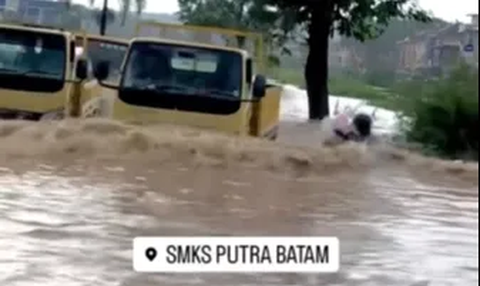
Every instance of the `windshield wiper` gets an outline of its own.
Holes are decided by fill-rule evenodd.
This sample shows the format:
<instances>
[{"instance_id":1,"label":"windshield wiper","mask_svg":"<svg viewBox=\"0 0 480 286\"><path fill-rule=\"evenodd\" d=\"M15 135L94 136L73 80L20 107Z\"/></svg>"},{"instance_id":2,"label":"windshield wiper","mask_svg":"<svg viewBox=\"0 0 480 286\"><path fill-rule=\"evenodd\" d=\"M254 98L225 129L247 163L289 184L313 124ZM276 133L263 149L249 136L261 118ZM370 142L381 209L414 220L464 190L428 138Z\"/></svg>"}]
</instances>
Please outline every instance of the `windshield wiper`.
<instances>
[{"instance_id":1,"label":"windshield wiper","mask_svg":"<svg viewBox=\"0 0 480 286\"><path fill-rule=\"evenodd\" d=\"M148 90L160 92L175 93L181 93L182 95L198 97L206 97L227 100L240 100L237 94L233 92L216 89L210 89L199 91L194 88L192 88L180 85L162 84L159 85L151 83L153 84L134 85L130 88L142 90Z\"/></svg>"},{"instance_id":2,"label":"windshield wiper","mask_svg":"<svg viewBox=\"0 0 480 286\"><path fill-rule=\"evenodd\" d=\"M0 72L5 73L13 74L17 74L22 73L17 70L5 68L0 68Z\"/></svg>"},{"instance_id":3,"label":"windshield wiper","mask_svg":"<svg viewBox=\"0 0 480 286\"><path fill-rule=\"evenodd\" d=\"M207 90L208 95L219 96L225 97L224 96L231 98L237 98L237 96L234 92L222 90L216 89L211 89Z\"/></svg>"},{"instance_id":4,"label":"windshield wiper","mask_svg":"<svg viewBox=\"0 0 480 286\"><path fill-rule=\"evenodd\" d=\"M50 71L40 70L36 70L32 69L32 70L23 71L19 74L26 75L30 75L34 74L39 75L43 75L56 76L59 74Z\"/></svg>"},{"instance_id":5,"label":"windshield wiper","mask_svg":"<svg viewBox=\"0 0 480 286\"><path fill-rule=\"evenodd\" d=\"M176 85L172 85L164 84L162 85L155 85L154 89L157 91L180 91L182 92L189 91L189 88L182 86Z\"/></svg>"},{"instance_id":6,"label":"windshield wiper","mask_svg":"<svg viewBox=\"0 0 480 286\"><path fill-rule=\"evenodd\" d=\"M145 90L149 90L161 92L185 92L189 90L187 87L180 86L176 85L167 85L169 84L159 85L155 84L151 83L153 84L135 85L131 86L135 89Z\"/></svg>"},{"instance_id":7,"label":"windshield wiper","mask_svg":"<svg viewBox=\"0 0 480 286\"><path fill-rule=\"evenodd\" d=\"M11 69L5 68L0 68L0 72L5 73L13 74L18 75L29 75L34 74L41 75L58 76L56 75L58 74L47 71L41 70L30 70L24 71Z\"/></svg>"},{"instance_id":8,"label":"windshield wiper","mask_svg":"<svg viewBox=\"0 0 480 286\"><path fill-rule=\"evenodd\" d=\"M183 93L182 95L190 96L198 98L210 99L214 99L230 101L237 101L242 100L232 92L225 91L219 90L204 90L200 91L196 90L197 91L192 91L192 93Z\"/></svg>"}]
</instances>

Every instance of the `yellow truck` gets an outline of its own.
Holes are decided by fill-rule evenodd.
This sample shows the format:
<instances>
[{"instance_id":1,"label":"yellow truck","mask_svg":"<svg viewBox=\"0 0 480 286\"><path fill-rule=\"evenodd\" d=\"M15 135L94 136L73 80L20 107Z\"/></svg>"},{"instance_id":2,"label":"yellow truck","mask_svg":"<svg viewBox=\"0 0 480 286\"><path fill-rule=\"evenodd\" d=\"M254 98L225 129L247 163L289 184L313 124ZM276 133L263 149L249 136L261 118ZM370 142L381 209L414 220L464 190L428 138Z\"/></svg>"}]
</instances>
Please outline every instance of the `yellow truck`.
<instances>
[{"instance_id":1,"label":"yellow truck","mask_svg":"<svg viewBox=\"0 0 480 286\"><path fill-rule=\"evenodd\" d=\"M89 64L93 67L100 61L108 61L112 68L111 79L118 78L121 64L129 44L129 40L93 35L88 35L84 32L72 32L59 29L36 25L14 23L16 24L0 24L0 119L24 119L29 120L60 119L65 116L65 106L67 101L74 100L78 101L77 105L87 101L95 95L100 93L103 88L97 84L92 72L88 70ZM77 116L81 110L69 110L71 116Z\"/></svg>"},{"instance_id":2,"label":"yellow truck","mask_svg":"<svg viewBox=\"0 0 480 286\"><path fill-rule=\"evenodd\" d=\"M69 109L81 109L81 117L105 117L128 122L155 123L169 123L217 130L235 134L269 138L273 140L277 137L279 120L281 88L267 83L266 78L256 72L262 68L262 40L260 35L251 33L223 29L149 22L139 24L136 37L131 40L122 65L120 78L115 82L106 82L110 74L110 64L105 61L99 62L94 68L94 74L100 84L107 89L81 106L70 105ZM243 48L232 46L232 40L242 38ZM248 51L246 42L252 43L253 52ZM151 31L148 35L142 36L141 29ZM223 44L217 43L225 39Z\"/></svg>"},{"instance_id":3,"label":"yellow truck","mask_svg":"<svg viewBox=\"0 0 480 286\"><path fill-rule=\"evenodd\" d=\"M87 76L86 62L77 58L75 54L75 48L74 35L69 32L57 29L17 24L0 24L0 119L14 119L37 120L63 117L66 99L73 94L81 91L81 83Z\"/></svg>"},{"instance_id":4,"label":"yellow truck","mask_svg":"<svg viewBox=\"0 0 480 286\"><path fill-rule=\"evenodd\" d=\"M93 102L98 101L98 95L103 93L104 87L98 84L93 74L93 67L102 62L108 64L111 69L106 82L119 82L121 66L129 44L129 40L109 37L105 36L87 34L84 32L77 32L75 36L75 45L78 57L80 62L88 68L82 85L78 87L79 92L70 93L66 99L66 106L64 101L65 112L68 117L78 117L82 114L86 117L90 116L87 111Z\"/></svg>"}]
</instances>

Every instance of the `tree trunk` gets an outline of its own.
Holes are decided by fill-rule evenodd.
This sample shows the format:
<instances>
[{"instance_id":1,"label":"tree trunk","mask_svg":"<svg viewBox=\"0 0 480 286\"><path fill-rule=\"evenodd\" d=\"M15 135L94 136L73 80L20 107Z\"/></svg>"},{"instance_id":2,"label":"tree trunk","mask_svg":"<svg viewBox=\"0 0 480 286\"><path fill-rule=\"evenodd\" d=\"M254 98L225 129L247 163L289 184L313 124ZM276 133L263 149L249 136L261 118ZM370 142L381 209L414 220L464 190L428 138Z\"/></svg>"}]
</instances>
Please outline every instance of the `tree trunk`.
<instances>
[{"instance_id":1,"label":"tree trunk","mask_svg":"<svg viewBox=\"0 0 480 286\"><path fill-rule=\"evenodd\" d=\"M103 4L103 8L101 13L100 30L100 35L105 35L106 31L107 24L108 10L108 0L104 0Z\"/></svg>"},{"instance_id":2,"label":"tree trunk","mask_svg":"<svg viewBox=\"0 0 480 286\"><path fill-rule=\"evenodd\" d=\"M311 20L308 28L309 36L308 43L309 47L309 51L305 68L305 77L307 88L307 92L309 107L309 120L320 120L329 115L328 68L328 60L330 28L332 24L331 17L331 3L327 0L312 9Z\"/></svg>"}]
</instances>

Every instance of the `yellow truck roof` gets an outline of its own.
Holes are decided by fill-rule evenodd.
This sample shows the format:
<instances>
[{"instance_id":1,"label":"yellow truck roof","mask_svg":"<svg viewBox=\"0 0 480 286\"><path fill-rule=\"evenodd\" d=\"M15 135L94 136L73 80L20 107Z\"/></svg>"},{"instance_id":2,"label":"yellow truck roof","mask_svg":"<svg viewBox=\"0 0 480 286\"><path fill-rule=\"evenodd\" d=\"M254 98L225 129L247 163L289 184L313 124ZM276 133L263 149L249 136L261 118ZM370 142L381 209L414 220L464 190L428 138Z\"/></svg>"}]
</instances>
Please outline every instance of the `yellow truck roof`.
<instances>
[{"instance_id":1,"label":"yellow truck roof","mask_svg":"<svg viewBox=\"0 0 480 286\"><path fill-rule=\"evenodd\" d=\"M93 40L96 40L105 42L118 43L116 44L128 45L130 41L129 39L118 38L106 36L97 35L91 34L75 33L75 37L82 40L85 35L88 41L89 39Z\"/></svg>"},{"instance_id":2,"label":"yellow truck roof","mask_svg":"<svg viewBox=\"0 0 480 286\"><path fill-rule=\"evenodd\" d=\"M239 53L245 56L248 56L249 54L247 51L240 49L232 47L228 47L201 43L194 43L186 41L173 40L169 39L159 39L151 37L136 37L136 38L131 39L130 44L137 42L157 43L160 44L172 44L190 47L195 47L212 49L214 50L227 51Z\"/></svg>"},{"instance_id":3,"label":"yellow truck roof","mask_svg":"<svg viewBox=\"0 0 480 286\"><path fill-rule=\"evenodd\" d=\"M12 24L0 23L0 28L4 28L14 30L26 31L30 31L47 34L53 34L62 35L66 37L68 37L72 35L70 32L62 30L63 29L54 28L42 27L33 25L19 24Z\"/></svg>"}]
</instances>

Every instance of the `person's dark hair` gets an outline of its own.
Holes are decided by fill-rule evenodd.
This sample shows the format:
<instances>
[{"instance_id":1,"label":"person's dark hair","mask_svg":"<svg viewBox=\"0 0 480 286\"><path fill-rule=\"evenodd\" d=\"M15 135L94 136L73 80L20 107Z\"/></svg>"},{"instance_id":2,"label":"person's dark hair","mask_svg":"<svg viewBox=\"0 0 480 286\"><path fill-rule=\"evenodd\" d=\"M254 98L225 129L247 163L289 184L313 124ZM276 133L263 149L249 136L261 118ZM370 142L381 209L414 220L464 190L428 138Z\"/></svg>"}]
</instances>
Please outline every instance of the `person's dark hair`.
<instances>
[{"instance_id":1,"label":"person's dark hair","mask_svg":"<svg viewBox=\"0 0 480 286\"><path fill-rule=\"evenodd\" d=\"M354 116L353 120L353 124L360 136L365 137L370 136L371 134L371 130L373 121L371 117L369 115L361 113Z\"/></svg>"}]
</instances>

